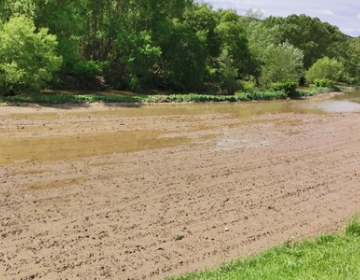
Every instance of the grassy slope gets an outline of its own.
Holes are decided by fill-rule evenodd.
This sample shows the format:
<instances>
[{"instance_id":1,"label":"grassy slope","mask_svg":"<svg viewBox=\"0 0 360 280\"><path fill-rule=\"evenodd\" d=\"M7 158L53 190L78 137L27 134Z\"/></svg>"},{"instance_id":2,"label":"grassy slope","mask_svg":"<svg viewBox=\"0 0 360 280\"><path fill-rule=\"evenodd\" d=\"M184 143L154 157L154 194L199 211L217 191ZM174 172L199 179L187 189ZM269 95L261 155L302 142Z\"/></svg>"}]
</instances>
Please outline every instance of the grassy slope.
<instances>
[{"instance_id":1,"label":"grassy slope","mask_svg":"<svg viewBox=\"0 0 360 280\"><path fill-rule=\"evenodd\" d=\"M189 274L178 278L169 278L175 280L187 280L214 279L218 280L259 279L332 279L360 279L360 222L352 221L347 228L346 234L340 235L329 235L320 237L314 240L307 241L297 244L287 243L282 246L268 250L260 255L249 259L235 261L224 265L215 271L206 271L198 273Z\"/></svg>"}]
</instances>

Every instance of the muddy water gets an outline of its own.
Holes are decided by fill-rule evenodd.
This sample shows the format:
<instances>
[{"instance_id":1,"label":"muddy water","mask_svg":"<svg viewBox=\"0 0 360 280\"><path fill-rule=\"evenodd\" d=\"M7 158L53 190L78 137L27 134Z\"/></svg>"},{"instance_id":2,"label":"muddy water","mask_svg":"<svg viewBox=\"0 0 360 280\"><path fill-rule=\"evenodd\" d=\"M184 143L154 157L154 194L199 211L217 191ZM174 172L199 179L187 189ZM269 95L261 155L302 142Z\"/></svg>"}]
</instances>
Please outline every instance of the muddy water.
<instances>
[{"instance_id":1,"label":"muddy water","mask_svg":"<svg viewBox=\"0 0 360 280\"><path fill-rule=\"evenodd\" d=\"M328 100L324 100L310 101L298 104L298 107L305 109L310 109L317 110L328 113L349 113L360 112L360 90L355 91L351 92L341 95L339 95L333 98Z\"/></svg>"},{"instance_id":2,"label":"muddy water","mask_svg":"<svg viewBox=\"0 0 360 280\"><path fill-rule=\"evenodd\" d=\"M189 139L182 137L160 138L161 133L157 131L124 131L122 132L111 132L87 133L68 136L51 136L8 138L0 138L0 165L22 163L26 164L61 159L72 159L91 156L115 153L120 153L129 152L146 149L151 149L176 145L189 141Z\"/></svg>"},{"instance_id":3,"label":"muddy water","mask_svg":"<svg viewBox=\"0 0 360 280\"><path fill-rule=\"evenodd\" d=\"M190 117L194 117L197 123L192 130L209 130L210 126L204 122L215 115L232 119L248 120L255 116L267 113L277 114L290 112L311 114L318 113L335 113L360 112L360 91L356 91L328 100L280 101L225 103L181 104L171 104L149 105L137 107L119 107L115 106L102 109L57 109L53 111L0 114L0 165L15 164L24 164L64 159L71 159L117 153L121 153L172 146L187 143L192 140L183 134L171 136L168 131L164 132L158 128L154 129L151 124L153 117L159 117L162 123L169 122L169 116L188 116L187 121L192 122ZM81 122L89 126L93 124L86 124L84 120L99 120L97 126L106 125L107 121L122 118L141 118L145 128L126 131L115 129L100 130L92 132L87 129L81 131L74 124ZM73 131L67 135L61 135L48 131L48 127L55 123L58 129L73 127ZM239 144L225 138L224 142L218 143L218 149L226 149L233 145L248 145L245 140ZM209 117L199 121L199 116L209 115ZM260 142L253 145L268 145L268 142ZM173 127L173 132L179 132L177 128ZM29 137L29 132L34 134Z\"/></svg>"}]
</instances>

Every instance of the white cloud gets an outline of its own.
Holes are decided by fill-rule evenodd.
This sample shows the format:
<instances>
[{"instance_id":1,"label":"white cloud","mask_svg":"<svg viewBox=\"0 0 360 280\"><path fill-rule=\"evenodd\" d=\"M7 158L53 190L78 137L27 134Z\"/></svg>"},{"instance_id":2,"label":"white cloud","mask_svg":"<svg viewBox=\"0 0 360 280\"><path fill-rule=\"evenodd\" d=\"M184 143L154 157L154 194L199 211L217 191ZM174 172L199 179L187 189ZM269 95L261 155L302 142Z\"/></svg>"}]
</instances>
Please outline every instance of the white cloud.
<instances>
[{"instance_id":1,"label":"white cloud","mask_svg":"<svg viewBox=\"0 0 360 280\"><path fill-rule=\"evenodd\" d=\"M318 1L312 0L292 1L286 0L240 0L203 0L206 2L213 4L214 8L232 8L237 10L239 14L245 14L250 8L261 9L264 13L265 17L272 15L273 16L282 16L284 17L293 14L305 14L314 17L320 18L320 20L329 22L330 24L338 26L344 33L354 36L360 36L359 27L360 13L360 0L316 0Z\"/></svg>"},{"instance_id":2,"label":"white cloud","mask_svg":"<svg viewBox=\"0 0 360 280\"><path fill-rule=\"evenodd\" d=\"M333 11L329 10L321 10L316 12L323 15L327 15L330 16L334 15Z\"/></svg>"},{"instance_id":3,"label":"white cloud","mask_svg":"<svg viewBox=\"0 0 360 280\"><path fill-rule=\"evenodd\" d=\"M346 34L354 37L358 37L360 33L360 28L347 27L343 27L345 28L342 28L342 31Z\"/></svg>"}]
</instances>

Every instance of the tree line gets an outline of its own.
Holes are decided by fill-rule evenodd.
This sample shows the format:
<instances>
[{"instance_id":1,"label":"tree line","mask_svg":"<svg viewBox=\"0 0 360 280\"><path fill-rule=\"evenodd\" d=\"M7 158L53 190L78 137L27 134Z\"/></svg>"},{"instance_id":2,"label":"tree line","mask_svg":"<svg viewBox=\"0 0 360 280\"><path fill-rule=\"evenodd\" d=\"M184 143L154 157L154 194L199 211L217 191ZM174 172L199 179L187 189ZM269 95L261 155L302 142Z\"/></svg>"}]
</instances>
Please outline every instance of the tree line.
<instances>
[{"instance_id":1,"label":"tree line","mask_svg":"<svg viewBox=\"0 0 360 280\"><path fill-rule=\"evenodd\" d=\"M337 27L305 15L291 15L287 17L270 17L263 19L255 10L241 16L234 10L219 9L215 10L208 4L191 0L2 0L0 4L0 94L12 94L24 91L35 91L44 87L67 88L109 88L134 90L151 89L185 92L199 91L218 93L233 93L239 90L250 90L255 87L268 88L274 83L294 82L309 83L322 81L356 83L360 82L360 38L351 38L342 33Z\"/></svg>"}]
</instances>

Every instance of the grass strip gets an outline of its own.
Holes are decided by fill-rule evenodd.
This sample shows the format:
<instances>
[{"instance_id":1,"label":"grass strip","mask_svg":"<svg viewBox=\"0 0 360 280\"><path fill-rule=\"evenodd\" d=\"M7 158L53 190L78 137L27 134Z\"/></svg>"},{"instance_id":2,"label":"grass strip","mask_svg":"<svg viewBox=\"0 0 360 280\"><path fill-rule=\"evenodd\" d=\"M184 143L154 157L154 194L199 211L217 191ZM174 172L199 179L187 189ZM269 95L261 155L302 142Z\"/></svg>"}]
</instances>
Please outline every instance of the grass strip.
<instances>
[{"instance_id":1,"label":"grass strip","mask_svg":"<svg viewBox=\"0 0 360 280\"><path fill-rule=\"evenodd\" d=\"M55 93L21 94L13 96L0 96L0 103L3 103L13 105L28 103L43 104L81 104L97 102L110 103L170 103L193 102L232 102L258 100L275 100L288 98L287 94L283 92L263 91L259 91L257 92L240 92L233 95L198 94L194 93L184 94L167 94L145 95L135 95L131 96L125 95L89 94ZM300 98L326 92L334 91L333 89L325 88L312 88L308 90L298 90L295 98Z\"/></svg>"},{"instance_id":2,"label":"grass strip","mask_svg":"<svg viewBox=\"0 0 360 280\"><path fill-rule=\"evenodd\" d=\"M289 279L360 279L360 225L358 218L352 220L347 227L344 234L336 235L327 235L319 237L313 240L307 240L301 243L287 242L283 245L269 250L255 257L247 259L230 262L213 271L204 271L196 273L192 273L179 277L167 278L173 280L211 280L268 279L268 280Z\"/></svg>"}]
</instances>

